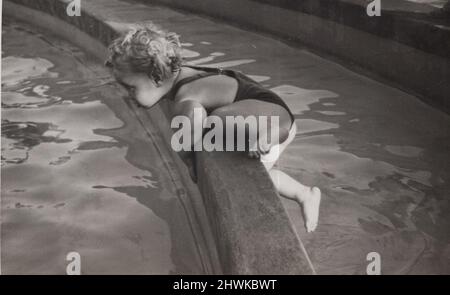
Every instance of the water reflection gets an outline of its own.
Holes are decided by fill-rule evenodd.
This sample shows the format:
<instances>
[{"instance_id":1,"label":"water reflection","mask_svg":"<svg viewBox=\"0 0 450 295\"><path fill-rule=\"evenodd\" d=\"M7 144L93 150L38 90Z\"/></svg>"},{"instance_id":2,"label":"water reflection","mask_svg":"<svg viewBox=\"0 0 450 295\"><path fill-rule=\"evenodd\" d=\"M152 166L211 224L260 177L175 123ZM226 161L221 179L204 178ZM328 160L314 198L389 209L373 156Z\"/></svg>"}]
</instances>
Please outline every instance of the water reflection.
<instances>
[{"instance_id":1,"label":"water reflection","mask_svg":"<svg viewBox=\"0 0 450 295\"><path fill-rule=\"evenodd\" d=\"M65 255L71 251L77 251L84 257L82 273L93 274L121 273L134 274L203 273L205 269L198 254L198 247L186 220L186 213L179 204L161 160L142 128L118 95L118 88L108 82L104 72L89 64L81 52L64 42L35 33L11 21L3 24L2 115L2 273L65 274ZM141 203L135 201L137 197L151 202ZM122 188L135 187L136 193Z\"/></svg>"}]
</instances>

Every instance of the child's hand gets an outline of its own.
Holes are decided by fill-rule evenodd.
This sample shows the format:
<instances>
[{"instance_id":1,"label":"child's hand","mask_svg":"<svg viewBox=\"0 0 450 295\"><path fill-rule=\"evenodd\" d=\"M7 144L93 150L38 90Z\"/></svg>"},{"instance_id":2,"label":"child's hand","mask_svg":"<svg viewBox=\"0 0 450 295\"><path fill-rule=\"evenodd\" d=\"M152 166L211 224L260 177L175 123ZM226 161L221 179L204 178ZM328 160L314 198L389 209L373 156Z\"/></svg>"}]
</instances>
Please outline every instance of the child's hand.
<instances>
[{"instance_id":1,"label":"child's hand","mask_svg":"<svg viewBox=\"0 0 450 295\"><path fill-rule=\"evenodd\" d=\"M261 157L261 155L264 155L270 152L270 146L267 144L263 143L263 144L258 143L249 151L248 156L253 159L257 159Z\"/></svg>"}]
</instances>

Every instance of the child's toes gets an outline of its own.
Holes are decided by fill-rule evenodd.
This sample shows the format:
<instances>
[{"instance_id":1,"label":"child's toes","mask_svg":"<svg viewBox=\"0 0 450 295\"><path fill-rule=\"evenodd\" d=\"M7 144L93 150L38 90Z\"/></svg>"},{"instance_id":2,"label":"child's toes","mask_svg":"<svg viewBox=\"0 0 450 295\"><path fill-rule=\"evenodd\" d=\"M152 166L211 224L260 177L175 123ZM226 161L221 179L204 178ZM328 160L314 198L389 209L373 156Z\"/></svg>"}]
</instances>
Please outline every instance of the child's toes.
<instances>
[{"instance_id":1,"label":"child's toes","mask_svg":"<svg viewBox=\"0 0 450 295\"><path fill-rule=\"evenodd\" d=\"M308 233L315 231L315 230L317 227L317 222L307 222L306 227Z\"/></svg>"}]
</instances>

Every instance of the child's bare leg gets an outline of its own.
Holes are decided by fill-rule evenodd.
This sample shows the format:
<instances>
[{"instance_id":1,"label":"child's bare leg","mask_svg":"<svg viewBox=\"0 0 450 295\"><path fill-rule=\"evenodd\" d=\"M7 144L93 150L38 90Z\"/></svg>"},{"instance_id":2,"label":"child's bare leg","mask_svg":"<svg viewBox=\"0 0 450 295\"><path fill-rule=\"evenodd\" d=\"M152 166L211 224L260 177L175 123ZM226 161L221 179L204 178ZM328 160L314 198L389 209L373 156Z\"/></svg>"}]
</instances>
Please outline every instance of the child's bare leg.
<instances>
[{"instance_id":1,"label":"child's bare leg","mask_svg":"<svg viewBox=\"0 0 450 295\"><path fill-rule=\"evenodd\" d=\"M320 190L316 187L311 188L302 184L283 172L275 168L273 168L278 158L288 145L292 142L295 137L296 131L296 126L294 122L290 130L286 140L277 146L270 150L269 154L261 156L261 160L268 172L279 194L285 197L298 201L302 206L305 219L306 228L309 233L316 229L318 221L321 196Z\"/></svg>"},{"instance_id":2,"label":"child's bare leg","mask_svg":"<svg viewBox=\"0 0 450 295\"><path fill-rule=\"evenodd\" d=\"M317 226L319 215L319 210L321 198L321 193L319 188L315 187L309 187L302 184L283 172L274 168L272 168L269 172L271 178L279 194L287 198L296 200L302 205L305 218L305 221L307 232L311 232L315 230Z\"/></svg>"},{"instance_id":3,"label":"child's bare leg","mask_svg":"<svg viewBox=\"0 0 450 295\"><path fill-rule=\"evenodd\" d=\"M245 117L256 114L267 116L275 115L280 117L280 124L273 134L269 123L266 130L249 130L249 132L254 132L258 131L258 142L265 141L265 136L269 135L271 138L270 143L277 142L282 142L277 146L268 145L261 148L264 150L269 150L269 153L261 155L259 152L248 154L260 157L263 164L266 168L279 194L284 197L293 199L299 201L302 205L305 218L306 227L308 232L314 231L317 226L321 195L320 191L317 187L311 188L303 185L284 173L276 169L272 169L279 156L295 137L296 131L295 122L290 130L291 123L286 110L281 107L269 103L252 100L243 100L224 107L216 109L212 114L218 116L224 120L229 115L240 115Z\"/></svg>"}]
</instances>

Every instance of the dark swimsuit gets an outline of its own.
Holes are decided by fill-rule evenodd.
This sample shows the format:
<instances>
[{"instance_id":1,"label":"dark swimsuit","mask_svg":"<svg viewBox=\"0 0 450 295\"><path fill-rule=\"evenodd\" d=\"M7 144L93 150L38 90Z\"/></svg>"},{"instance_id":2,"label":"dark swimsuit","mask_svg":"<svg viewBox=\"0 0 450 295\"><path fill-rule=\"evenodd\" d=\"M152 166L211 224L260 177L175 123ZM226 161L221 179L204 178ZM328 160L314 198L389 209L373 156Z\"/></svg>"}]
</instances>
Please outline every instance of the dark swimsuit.
<instances>
[{"instance_id":1,"label":"dark swimsuit","mask_svg":"<svg viewBox=\"0 0 450 295\"><path fill-rule=\"evenodd\" d=\"M226 69L202 67L186 65L182 66L198 70L204 71L204 73L200 73L196 75L184 78L176 82L170 91L164 96L172 100L174 99L177 92L183 85L202 78L215 75L226 75L236 79L238 83L238 88L234 102L249 99L253 99L276 104L286 109L291 119L291 125L295 121L294 117L288 106L286 104L277 94L265 88L257 82L241 73L237 71Z\"/></svg>"}]
</instances>

